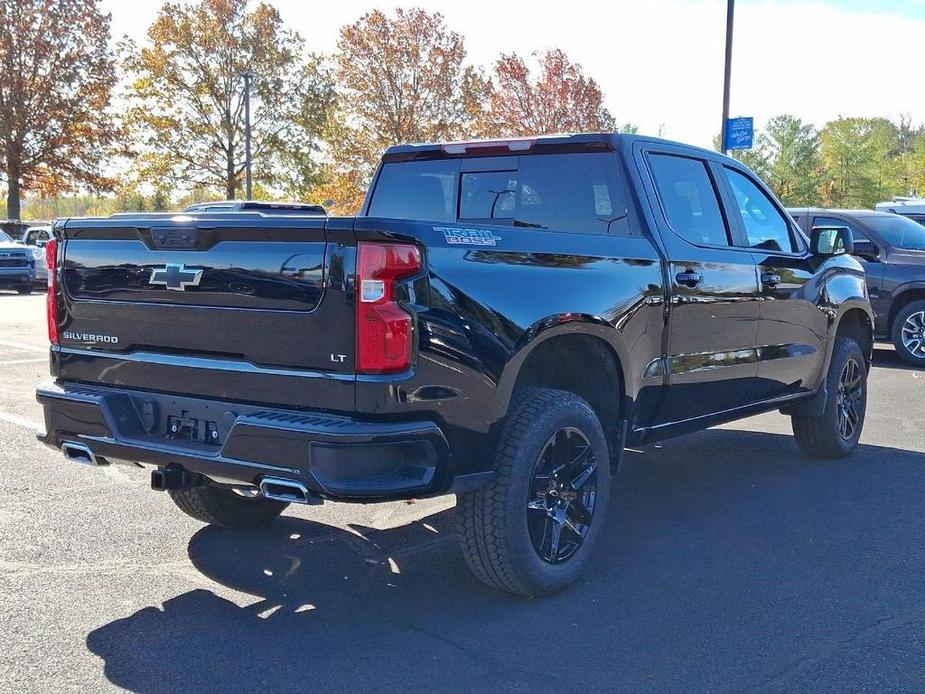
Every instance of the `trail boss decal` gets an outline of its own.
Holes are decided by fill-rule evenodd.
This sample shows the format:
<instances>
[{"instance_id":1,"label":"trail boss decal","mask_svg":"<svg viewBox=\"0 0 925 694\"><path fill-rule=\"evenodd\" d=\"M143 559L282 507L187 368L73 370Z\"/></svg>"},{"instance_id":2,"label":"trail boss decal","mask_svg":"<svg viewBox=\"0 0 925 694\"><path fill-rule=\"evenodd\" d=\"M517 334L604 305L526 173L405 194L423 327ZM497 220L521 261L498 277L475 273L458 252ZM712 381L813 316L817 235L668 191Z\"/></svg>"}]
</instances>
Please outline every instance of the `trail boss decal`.
<instances>
[{"instance_id":1,"label":"trail boss decal","mask_svg":"<svg viewBox=\"0 0 925 694\"><path fill-rule=\"evenodd\" d=\"M448 244L456 245L495 246L497 241L502 240L500 236L495 236L491 230L483 229L469 228L440 227L436 226L432 228L443 233Z\"/></svg>"}]
</instances>

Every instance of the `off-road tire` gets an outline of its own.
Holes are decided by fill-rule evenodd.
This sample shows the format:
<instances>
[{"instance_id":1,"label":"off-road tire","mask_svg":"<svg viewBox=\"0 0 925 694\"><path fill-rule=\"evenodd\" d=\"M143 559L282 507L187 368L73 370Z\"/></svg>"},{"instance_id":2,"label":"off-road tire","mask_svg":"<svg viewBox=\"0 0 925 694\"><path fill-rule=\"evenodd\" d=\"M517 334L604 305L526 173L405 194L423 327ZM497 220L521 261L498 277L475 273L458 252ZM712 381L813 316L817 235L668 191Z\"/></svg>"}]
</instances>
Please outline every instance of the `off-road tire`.
<instances>
[{"instance_id":1,"label":"off-road tire","mask_svg":"<svg viewBox=\"0 0 925 694\"><path fill-rule=\"evenodd\" d=\"M525 390L515 395L503 428L495 460L496 477L490 485L458 496L456 513L457 527L463 556L474 574L489 586L525 596L538 596L556 593L567 587L579 577L604 530L610 494L611 469L605 436L597 416L585 400L569 392L538 388ZM578 429L589 444L596 463L596 493L592 519L584 539L573 555L562 563L552 564L541 559L531 540L528 528L527 507L534 470L540 455L551 436L565 427Z\"/></svg>"},{"instance_id":2,"label":"off-road tire","mask_svg":"<svg viewBox=\"0 0 925 694\"><path fill-rule=\"evenodd\" d=\"M925 353L922 353L918 356L914 354L904 345L902 336L903 328L907 320L911 316L918 313L925 312L925 300L912 302L903 308L896 316L891 327L891 338L898 357L904 362L914 366L925 367Z\"/></svg>"},{"instance_id":3,"label":"off-road tire","mask_svg":"<svg viewBox=\"0 0 925 694\"><path fill-rule=\"evenodd\" d=\"M863 427L866 410L867 388L867 363L859 345L852 338L838 337L835 343L827 377L827 400L822 415L817 417L801 416L792 416L792 429L797 442L804 453L809 457L831 459L843 458L851 454L857 446ZM851 436L844 438L839 429L839 382L848 361L853 360L859 366L862 392L859 410L859 417Z\"/></svg>"},{"instance_id":4,"label":"off-road tire","mask_svg":"<svg viewBox=\"0 0 925 694\"><path fill-rule=\"evenodd\" d=\"M243 497L228 489L206 484L190 488L167 491L175 504L186 514L208 524L232 528L254 527L268 523L281 514L289 504L260 498Z\"/></svg>"}]
</instances>

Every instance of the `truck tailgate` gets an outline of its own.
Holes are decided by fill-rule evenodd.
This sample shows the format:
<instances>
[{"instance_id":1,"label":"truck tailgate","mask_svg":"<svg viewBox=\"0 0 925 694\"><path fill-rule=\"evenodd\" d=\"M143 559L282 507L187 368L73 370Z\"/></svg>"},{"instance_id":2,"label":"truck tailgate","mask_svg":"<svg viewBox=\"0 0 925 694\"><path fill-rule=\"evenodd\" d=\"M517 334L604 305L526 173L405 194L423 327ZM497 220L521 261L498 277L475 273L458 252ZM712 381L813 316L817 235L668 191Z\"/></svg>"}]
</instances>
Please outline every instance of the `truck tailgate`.
<instances>
[{"instance_id":1,"label":"truck tailgate","mask_svg":"<svg viewBox=\"0 0 925 694\"><path fill-rule=\"evenodd\" d=\"M190 392L241 401L348 410L353 408L354 311L352 298L346 290L345 268L353 269L353 228L326 229L327 219L283 217L236 213L198 216L136 215L98 220L70 220L58 229L63 239L62 302L59 318L58 378L179 393Z\"/></svg>"}]
</instances>

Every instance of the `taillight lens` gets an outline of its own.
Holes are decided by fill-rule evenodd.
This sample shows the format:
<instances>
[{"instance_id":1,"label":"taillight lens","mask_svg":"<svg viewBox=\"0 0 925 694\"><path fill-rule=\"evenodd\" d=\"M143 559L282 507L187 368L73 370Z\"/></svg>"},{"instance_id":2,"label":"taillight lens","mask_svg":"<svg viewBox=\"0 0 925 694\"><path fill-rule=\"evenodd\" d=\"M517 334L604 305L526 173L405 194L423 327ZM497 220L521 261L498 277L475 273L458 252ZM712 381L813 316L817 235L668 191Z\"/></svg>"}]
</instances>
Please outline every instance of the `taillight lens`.
<instances>
[{"instance_id":1,"label":"taillight lens","mask_svg":"<svg viewBox=\"0 0 925 694\"><path fill-rule=\"evenodd\" d=\"M57 275L56 271L57 249L57 243L56 239L50 239L45 246L45 259L48 271L46 305L47 303L47 315L48 335L49 339L52 344L58 344L59 340L58 329L57 302Z\"/></svg>"},{"instance_id":2,"label":"taillight lens","mask_svg":"<svg viewBox=\"0 0 925 694\"><path fill-rule=\"evenodd\" d=\"M357 281L357 369L359 373L378 374L402 371L410 367L412 355L412 316L394 301L394 289L396 282L421 270L421 257L418 248L409 244L385 243L362 243L358 244Z\"/></svg>"}]
</instances>

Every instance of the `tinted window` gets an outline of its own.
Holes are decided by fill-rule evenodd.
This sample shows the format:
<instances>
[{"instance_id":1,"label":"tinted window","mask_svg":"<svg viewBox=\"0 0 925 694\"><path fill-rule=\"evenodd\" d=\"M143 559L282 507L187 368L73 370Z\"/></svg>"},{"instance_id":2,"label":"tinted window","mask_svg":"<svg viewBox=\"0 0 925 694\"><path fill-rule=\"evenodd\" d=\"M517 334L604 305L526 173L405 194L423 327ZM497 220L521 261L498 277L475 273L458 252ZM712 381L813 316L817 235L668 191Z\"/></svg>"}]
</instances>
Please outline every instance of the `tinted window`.
<instances>
[{"instance_id":1,"label":"tinted window","mask_svg":"<svg viewBox=\"0 0 925 694\"><path fill-rule=\"evenodd\" d=\"M613 155L595 153L589 154L536 155L521 156L516 170L468 172L461 173L459 215L460 221L471 221L577 233L611 234L628 233L626 202L616 172L616 161Z\"/></svg>"},{"instance_id":2,"label":"tinted window","mask_svg":"<svg viewBox=\"0 0 925 694\"><path fill-rule=\"evenodd\" d=\"M665 155L651 155L650 164L657 190L669 224L675 232L692 243L716 245L729 245L728 235L712 181L703 161L684 157Z\"/></svg>"},{"instance_id":3,"label":"tinted window","mask_svg":"<svg viewBox=\"0 0 925 694\"><path fill-rule=\"evenodd\" d=\"M1 231L0 232L0 242L11 242L12 240L5 232Z\"/></svg>"},{"instance_id":4,"label":"tinted window","mask_svg":"<svg viewBox=\"0 0 925 694\"><path fill-rule=\"evenodd\" d=\"M767 195L751 180L737 171L726 168L726 175L732 189L750 247L771 251L794 252L794 247L789 225L784 215L780 213Z\"/></svg>"},{"instance_id":5,"label":"tinted window","mask_svg":"<svg viewBox=\"0 0 925 694\"><path fill-rule=\"evenodd\" d=\"M897 248L913 250L925 250L925 227L910 219L897 215L890 215L881 217L864 217L864 222L874 229L887 243Z\"/></svg>"},{"instance_id":6,"label":"tinted window","mask_svg":"<svg viewBox=\"0 0 925 694\"><path fill-rule=\"evenodd\" d=\"M369 216L432 221L456 221L456 183L459 166L459 160L397 162L384 164L379 175L368 212Z\"/></svg>"},{"instance_id":7,"label":"tinted window","mask_svg":"<svg viewBox=\"0 0 925 694\"><path fill-rule=\"evenodd\" d=\"M857 241L860 240L865 241L869 239L852 224L848 222L834 218L828 217L815 217L813 223L813 227L835 226L840 227L847 227L851 232L853 240Z\"/></svg>"}]
</instances>

